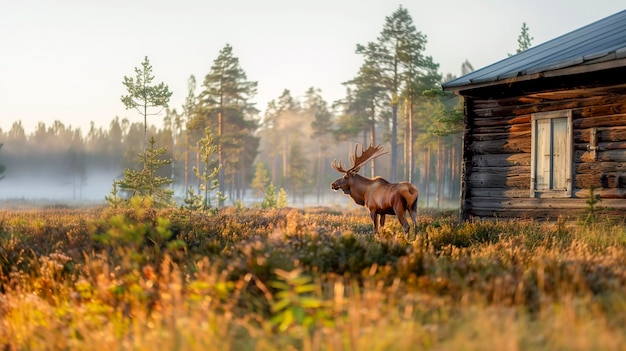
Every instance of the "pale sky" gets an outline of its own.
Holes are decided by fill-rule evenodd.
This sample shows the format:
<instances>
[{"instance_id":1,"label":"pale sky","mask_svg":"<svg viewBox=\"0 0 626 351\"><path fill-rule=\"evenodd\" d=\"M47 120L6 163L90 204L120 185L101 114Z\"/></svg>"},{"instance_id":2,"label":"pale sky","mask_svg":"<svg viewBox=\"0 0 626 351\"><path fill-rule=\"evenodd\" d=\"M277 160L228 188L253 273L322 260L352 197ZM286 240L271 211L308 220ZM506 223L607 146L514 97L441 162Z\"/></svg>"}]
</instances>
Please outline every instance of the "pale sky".
<instances>
[{"instance_id":1,"label":"pale sky","mask_svg":"<svg viewBox=\"0 0 626 351\"><path fill-rule=\"evenodd\" d=\"M3 0L0 4L0 126L5 132L19 119L29 134L40 120L50 126L55 119L87 133L90 121L106 129L115 115L139 123L141 119L134 110L126 110L119 98L126 92L122 82L124 76L132 76L146 55L150 58L156 83L164 81L174 93L169 107L179 110L187 93L187 80L193 73L200 85L221 49L229 43L249 80L258 81L258 94L253 100L262 111L270 100L278 98L284 89L289 89L293 97L301 97L310 86L321 88L323 97L330 103L345 96L345 88L341 83L354 78L363 59L355 53L356 44L376 41L386 18L401 5L408 10L418 31L427 36L426 54L439 63L441 73L459 75L461 65L466 59L477 69L500 60L515 52L522 23L526 22L536 45L625 9L624 0L530 0L522 1L500 0L397 1L393 0L321 0L309 1L287 0L106 0ZM150 122L160 125L162 117L155 117Z\"/></svg>"}]
</instances>

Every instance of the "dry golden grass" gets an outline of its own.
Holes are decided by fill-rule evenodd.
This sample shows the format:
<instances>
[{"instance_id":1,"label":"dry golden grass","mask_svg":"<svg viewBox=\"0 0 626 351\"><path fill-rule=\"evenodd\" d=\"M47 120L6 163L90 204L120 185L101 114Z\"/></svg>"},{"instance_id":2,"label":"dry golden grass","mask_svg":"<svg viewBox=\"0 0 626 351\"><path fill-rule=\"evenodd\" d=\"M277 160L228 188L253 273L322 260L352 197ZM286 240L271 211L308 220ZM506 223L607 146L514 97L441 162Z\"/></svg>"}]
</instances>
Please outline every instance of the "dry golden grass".
<instances>
[{"instance_id":1,"label":"dry golden grass","mask_svg":"<svg viewBox=\"0 0 626 351\"><path fill-rule=\"evenodd\" d=\"M0 348L7 350L330 350L502 350L622 350L626 344L626 230L622 224L601 223L589 226L572 223L498 222L458 223L453 214L421 214L418 235L405 238L399 225L392 220L379 236L372 236L368 217L361 212L332 212L324 209L296 210L225 209L216 214L167 209L137 208L113 211L103 209L0 212Z\"/></svg>"}]
</instances>

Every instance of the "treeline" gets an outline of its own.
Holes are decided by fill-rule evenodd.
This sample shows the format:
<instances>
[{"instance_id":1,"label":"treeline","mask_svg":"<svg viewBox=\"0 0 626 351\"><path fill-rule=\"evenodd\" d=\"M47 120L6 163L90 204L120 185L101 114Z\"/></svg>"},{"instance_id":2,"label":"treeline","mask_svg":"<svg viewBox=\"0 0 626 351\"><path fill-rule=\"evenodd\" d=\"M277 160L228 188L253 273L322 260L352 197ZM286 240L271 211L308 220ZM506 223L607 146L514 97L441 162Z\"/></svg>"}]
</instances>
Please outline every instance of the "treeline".
<instances>
[{"instance_id":1,"label":"treeline","mask_svg":"<svg viewBox=\"0 0 626 351\"><path fill-rule=\"evenodd\" d=\"M441 112L458 109L458 98L441 94L440 85L443 79L433 58L423 55L427 38L416 29L407 10L401 7L387 19L377 41L357 45L357 54L363 55L363 63L354 79L343 83L346 88L345 98L331 103L325 101L320 90L312 87L297 99L287 89L277 98L269 102L262 116L253 102L258 82L249 81L230 45L223 47L198 89L195 77L189 77L187 98L182 107L165 109L161 127L149 126L147 135L154 137L157 147L168 147L164 157L173 161L159 169L160 176L171 177L177 196L183 197L188 188L199 188L200 182L194 171L207 166L200 160L199 143L208 128L216 138L215 164L220 164L219 189L230 201L255 199L268 183L286 190L295 205L306 201L323 203L331 182L341 175L328 166L334 158L348 162L356 143L381 144L391 152L360 172L367 176L382 176L391 181L409 180L419 186L421 205L441 207L458 199L461 157L461 142L458 127L458 114ZM19 177L36 174L46 177L64 177L76 190L88 185L89 175L103 170L121 175L123 170L138 168L138 155L144 151L144 123L115 117L107 128L92 126L86 133L57 121L48 126L42 122L27 136L20 122L15 122L10 130L0 132L0 142L4 143L0 156L0 163L6 166L6 177ZM462 69L472 69L466 61Z\"/></svg>"}]
</instances>

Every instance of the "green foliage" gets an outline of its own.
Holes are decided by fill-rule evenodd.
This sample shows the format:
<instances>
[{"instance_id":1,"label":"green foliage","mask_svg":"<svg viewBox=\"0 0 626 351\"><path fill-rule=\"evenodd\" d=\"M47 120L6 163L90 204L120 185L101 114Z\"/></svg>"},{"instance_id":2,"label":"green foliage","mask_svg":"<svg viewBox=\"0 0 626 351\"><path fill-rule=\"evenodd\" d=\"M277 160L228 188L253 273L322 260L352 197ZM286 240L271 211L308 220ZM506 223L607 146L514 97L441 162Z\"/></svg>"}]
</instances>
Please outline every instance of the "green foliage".
<instances>
[{"instance_id":1,"label":"green foliage","mask_svg":"<svg viewBox=\"0 0 626 351\"><path fill-rule=\"evenodd\" d=\"M265 189L264 194L263 202L261 204L261 208L266 209L271 209L284 208L288 206L288 196L286 191L281 187L277 193L276 188L272 182L270 182Z\"/></svg>"},{"instance_id":2,"label":"green foliage","mask_svg":"<svg viewBox=\"0 0 626 351\"><path fill-rule=\"evenodd\" d=\"M193 211L200 210L203 208L204 204L203 198L201 194L196 194L193 187L188 187L185 198L183 199L183 203L182 208Z\"/></svg>"},{"instance_id":3,"label":"green foliage","mask_svg":"<svg viewBox=\"0 0 626 351\"><path fill-rule=\"evenodd\" d=\"M260 161L256 163L255 169L255 173L251 183L251 187L254 191L256 195L262 195L270 182L269 175L268 171L264 163Z\"/></svg>"},{"instance_id":4,"label":"green foliage","mask_svg":"<svg viewBox=\"0 0 626 351\"><path fill-rule=\"evenodd\" d=\"M427 41L426 36L417 30L407 9L400 6L395 12L385 18L385 23L377 40L366 45L357 44L356 53L364 56L364 63L357 78L352 82L359 93L356 95L366 97L365 104L370 106L371 118L372 123L376 114L373 110L380 107L386 108L391 107L390 135L391 181L395 181L396 175L398 155L398 109L401 101L405 101L408 109L412 109L416 104L415 98L420 95L422 90L432 88L442 80L438 70L438 64L434 63L431 57L423 55Z\"/></svg>"},{"instance_id":5,"label":"green foliage","mask_svg":"<svg viewBox=\"0 0 626 351\"><path fill-rule=\"evenodd\" d=\"M217 177L220 171L222 165L215 162L214 158L218 148L214 143L215 139L209 127L205 128L205 129L204 137L200 139L199 144L200 148L199 152L201 161L204 165L203 171L201 173L196 167L192 168L196 176L201 181L200 186L200 190L204 192L202 207L206 210L212 208L210 194L214 190L220 188ZM222 193L218 191L216 195L216 199L218 203L224 202L225 198Z\"/></svg>"},{"instance_id":6,"label":"green foliage","mask_svg":"<svg viewBox=\"0 0 626 351\"><path fill-rule=\"evenodd\" d=\"M291 190L294 196L298 193L302 193L302 195L309 184L310 173L307 170L307 165L309 162L305 156L302 148L302 144L298 139L292 141L289 152L289 162L288 167L289 175L288 179Z\"/></svg>"},{"instance_id":7,"label":"green foliage","mask_svg":"<svg viewBox=\"0 0 626 351\"><path fill-rule=\"evenodd\" d=\"M140 170L129 169L125 169L123 173L123 179L115 182L119 189L128 193L130 198L137 197L147 198L157 206L169 206L173 205L173 191L169 186L172 182L172 178L163 177L157 175L158 170L164 165L171 164L171 160L163 160L159 158L166 153L168 147L156 148L154 137L150 137L150 145L146 150L144 155L139 154L139 163L144 165Z\"/></svg>"},{"instance_id":8,"label":"green foliage","mask_svg":"<svg viewBox=\"0 0 626 351\"><path fill-rule=\"evenodd\" d=\"M434 134L442 136L459 133L463 130L463 124L464 122L463 117L462 102L455 94L446 92L439 88L429 89L422 92L423 96L429 99L437 100L441 101L446 108L442 110L435 116L437 120L441 125L441 127L434 130Z\"/></svg>"},{"instance_id":9,"label":"green foliage","mask_svg":"<svg viewBox=\"0 0 626 351\"><path fill-rule=\"evenodd\" d=\"M112 247L130 247L136 251L144 242L147 236L152 236L151 241L161 241L169 238L171 234L167 229L169 224L167 220L163 218L158 218L157 226L153 228L149 222L137 222L137 219L143 218L146 210L150 207L150 203L138 197L135 197L130 200L130 208L134 211L133 215L134 219L123 213L115 215L108 219L108 224L109 228L104 232L94 232L94 238L96 241ZM150 231L154 228L154 232Z\"/></svg>"},{"instance_id":10,"label":"green foliage","mask_svg":"<svg viewBox=\"0 0 626 351\"><path fill-rule=\"evenodd\" d=\"M156 115L160 113L162 109L168 106L169 100L172 94L169 90L169 87L162 82L156 85L151 85L155 77L152 73L152 67L147 56L145 56L140 68L135 67L135 78L124 76L123 83L127 90L128 94L121 97L121 101L127 109L135 109L140 115L144 117L144 153L147 153L147 128L148 130L147 117L150 115Z\"/></svg>"},{"instance_id":11,"label":"green foliage","mask_svg":"<svg viewBox=\"0 0 626 351\"><path fill-rule=\"evenodd\" d=\"M532 41L534 38L530 36L529 32L529 28L527 27L525 22L524 22L521 28L521 32L518 38L518 48L516 52L517 53L519 53L526 50L532 46Z\"/></svg>"},{"instance_id":12,"label":"green foliage","mask_svg":"<svg viewBox=\"0 0 626 351\"><path fill-rule=\"evenodd\" d=\"M306 332L319 321L324 319L325 315L323 309L326 304L322 299L311 295L317 289L312 277L305 275L302 268L297 268L291 271L287 271L280 269L275 269L274 272L276 279L269 282L269 285L277 291L274 295L275 300L271 304L271 311L273 315L269 321L276 326L278 330L283 332L294 329L297 334ZM330 319L326 324L331 324Z\"/></svg>"},{"instance_id":13,"label":"green foliage","mask_svg":"<svg viewBox=\"0 0 626 351\"><path fill-rule=\"evenodd\" d=\"M118 182L114 180L112 187L112 189L109 195L104 197L106 198L105 199L109 205L110 208L115 209L121 208L125 203L124 199L119 196L118 193Z\"/></svg>"},{"instance_id":14,"label":"green foliage","mask_svg":"<svg viewBox=\"0 0 626 351\"><path fill-rule=\"evenodd\" d=\"M218 163L222 166L219 171L218 179L219 193L223 196L226 180L226 175L236 174L242 171L246 174L250 172L249 168L256 156L259 140L254 134L257 128L257 121L250 116L258 111L250 101L257 93L257 81L249 81L245 72L239 63L239 59L234 55L232 46L227 44L221 50L203 81L203 89L198 96L198 101L193 118L188 125L190 129L200 132L208 127L215 131L216 137ZM223 197L217 198L220 207L223 203Z\"/></svg>"},{"instance_id":15,"label":"green foliage","mask_svg":"<svg viewBox=\"0 0 626 351\"><path fill-rule=\"evenodd\" d=\"M298 210L225 209L213 215L185 210L157 209L140 199L133 199L131 208L58 211L0 211L0 287L2 299L0 343L10 350L58 348L65 349L119 348L121 344L143 349L158 346L164 349L207 350L367 349L376 350L455 349L489 349L517 345L525 349L574 349L578 348L611 349L625 340L626 234L623 225L604 224L585 226L567 222L481 221L460 223L452 214L420 213L418 240L427 232L430 240L407 241L389 236L372 236L368 217L360 212L327 212L318 209ZM388 231L401 233L400 225L388 222Z\"/></svg>"},{"instance_id":16,"label":"green foliage","mask_svg":"<svg viewBox=\"0 0 626 351\"><path fill-rule=\"evenodd\" d=\"M532 46L532 41L534 38L530 36L529 32L529 28L527 26L525 22L524 22L521 28L521 31L519 35L517 40L518 44L518 48L516 50L516 54L518 54L526 50ZM512 54L507 55L512 57Z\"/></svg>"},{"instance_id":17,"label":"green foliage","mask_svg":"<svg viewBox=\"0 0 626 351\"><path fill-rule=\"evenodd\" d=\"M261 208L265 209L269 209L276 208L277 206L277 198L276 189L272 181L266 187L264 193L264 197L263 201L261 205Z\"/></svg>"},{"instance_id":18,"label":"green foliage","mask_svg":"<svg viewBox=\"0 0 626 351\"><path fill-rule=\"evenodd\" d=\"M595 193L595 187L592 185L589 189L589 194L585 202L587 205L586 209L587 215L584 220L584 224L589 225L596 223L597 221L598 212L604 209L598 205L601 201L600 196Z\"/></svg>"},{"instance_id":19,"label":"green foliage","mask_svg":"<svg viewBox=\"0 0 626 351\"><path fill-rule=\"evenodd\" d=\"M284 188L281 187L278 193L277 198L277 202L276 204L277 208L283 208L288 206L287 193Z\"/></svg>"},{"instance_id":20,"label":"green foliage","mask_svg":"<svg viewBox=\"0 0 626 351\"><path fill-rule=\"evenodd\" d=\"M306 105L314 117L313 121L311 123L311 127L313 130L313 138L323 139L327 135L331 134L333 130L333 116L328 107L328 103L320 96L321 90L310 87L306 93L307 101Z\"/></svg>"}]
</instances>

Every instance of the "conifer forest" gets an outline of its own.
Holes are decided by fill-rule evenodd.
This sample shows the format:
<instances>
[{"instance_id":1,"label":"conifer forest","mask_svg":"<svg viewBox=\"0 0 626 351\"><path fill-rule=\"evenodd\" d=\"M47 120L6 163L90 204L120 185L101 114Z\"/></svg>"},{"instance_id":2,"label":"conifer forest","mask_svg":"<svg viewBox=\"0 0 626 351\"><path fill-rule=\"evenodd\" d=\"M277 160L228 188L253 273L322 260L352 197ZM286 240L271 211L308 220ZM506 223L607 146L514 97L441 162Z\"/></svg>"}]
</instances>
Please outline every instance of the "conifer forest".
<instances>
[{"instance_id":1,"label":"conifer forest","mask_svg":"<svg viewBox=\"0 0 626 351\"><path fill-rule=\"evenodd\" d=\"M271 184L277 189L284 189L292 206L317 205L346 200L330 191L329 184L340 175L329 166L335 158L348 162L355 144L380 144L390 153L361 173L367 176L381 176L391 181L409 181L417 185L421 192L420 206L440 208L458 207L460 167L459 101L456 96L442 94L440 84L453 76L440 74L437 62L423 53L428 44L425 36L416 28L408 11L401 7L387 18L380 37L366 43L355 43L355 54L362 58L362 67L355 67L354 79L344 82L346 96L338 101L326 101L322 91L312 86L306 91L290 91L289 87L260 109L254 99L259 82L249 80L236 52L237 48L227 44L217 54L209 71L202 77L189 76L185 102L182 106L170 106L168 85L160 81L158 68L151 65L148 56L135 70L136 75L124 76L123 84L130 94L120 97L110 96L111 104L124 104L132 117L111 116L110 122L102 127L93 122L87 131L64 124L62 116L52 122L42 120L33 131L26 131L19 119L7 130L0 129L0 163L4 168L0 189L2 199L32 199L89 203L104 201L114 182L123 179L125 170L139 170L143 167L140 160L150 138L154 138L154 147L161 150L160 160L168 160L154 171L156 175L168 178L173 199L180 204L190 191L201 194L202 172L220 166L215 175L215 185L206 194L220 194L223 205L260 203L265 188ZM216 150L202 163L201 140L207 131L213 135ZM458 64L465 70L472 65L466 62ZM394 49L398 42L403 44L398 50Z\"/></svg>"}]
</instances>

